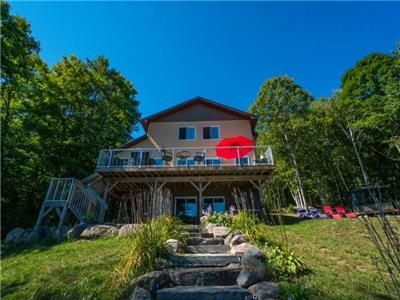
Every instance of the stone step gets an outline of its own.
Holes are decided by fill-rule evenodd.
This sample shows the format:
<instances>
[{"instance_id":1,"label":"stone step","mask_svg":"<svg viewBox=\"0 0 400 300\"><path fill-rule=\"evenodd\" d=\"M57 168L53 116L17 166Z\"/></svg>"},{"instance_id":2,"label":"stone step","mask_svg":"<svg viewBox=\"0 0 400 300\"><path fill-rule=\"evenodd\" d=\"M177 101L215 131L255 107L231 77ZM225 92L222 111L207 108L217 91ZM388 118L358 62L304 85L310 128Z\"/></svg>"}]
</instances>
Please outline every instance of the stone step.
<instances>
[{"instance_id":1,"label":"stone step","mask_svg":"<svg viewBox=\"0 0 400 300\"><path fill-rule=\"evenodd\" d=\"M241 269L230 269L218 267L216 268L185 268L172 270L169 272L172 280L176 286L210 286L214 285L223 286L235 285Z\"/></svg>"},{"instance_id":2,"label":"stone step","mask_svg":"<svg viewBox=\"0 0 400 300\"><path fill-rule=\"evenodd\" d=\"M182 267L186 268L193 267L223 267L228 265L232 263L240 263L240 257L226 254L181 254L170 257L172 264L176 267Z\"/></svg>"},{"instance_id":3,"label":"stone step","mask_svg":"<svg viewBox=\"0 0 400 300\"><path fill-rule=\"evenodd\" d=\"M224 240L222 239L212 238L194 237L190 237L189 239L188 237L187 244L190 245L222 245L224 244Z\"/></svg>"},{"instance_id":4,"label":"stone step","mask_svg":"<svg viewBox=\"0 0 400 300\"><path fill-rule=\"evenodd\" d=\"M246 289L236 286L208 286L204 287L190 286L181 286L179 287L170 288L162 289L157 291L157 300L196 300L200 299L205 300L221 300L225 299L234 300L244 300L247 296L252 297Z\"/></svg>"},{"instance_id":5,"label":"stone step","mask_svg":"<svg viewBox=\"0 0 400 300\"><path fill-rule=\"evenodd\" d=\"M230 249L228 245L190 245L186 247L186 253L227 253L229 250Z\"/></svg>"},{"instance_id":6,"label":"stone step","mask_svg":"<svg viewBox=\"0 0 400 300\"><path fill-rule=\"evenodd\" d=\"M212 233L207 233L209 232L200 231L202 232L188 232L184 234L188 237L186 238L212 238L214 237Z\"/></svg>"},{"instance_id":7,"label":"stone step","mask_svg":"<svg viewBox=\"0 0 400 300\"><path fill-rule=\"evenodd\" d=\"M199 232L203 230L203 228L201 226L197 225L183 225L180 227L182 227L184 231L192 233L190 232Z\"/></svg>"}]
</instances>

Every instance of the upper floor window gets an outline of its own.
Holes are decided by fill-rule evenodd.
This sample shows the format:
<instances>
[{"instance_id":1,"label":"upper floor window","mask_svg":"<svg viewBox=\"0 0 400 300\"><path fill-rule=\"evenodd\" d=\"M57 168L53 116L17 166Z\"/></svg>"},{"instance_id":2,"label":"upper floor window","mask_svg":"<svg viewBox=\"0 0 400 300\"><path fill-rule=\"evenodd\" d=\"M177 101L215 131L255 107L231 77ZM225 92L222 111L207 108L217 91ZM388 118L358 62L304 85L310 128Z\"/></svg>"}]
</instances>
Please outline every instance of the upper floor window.
<instances>
[{"instance_id":1,"label":"upper floor window","mask_svg":"<svg viewBox=\"0 0 400 300\"><path fill-rule=\"evenodd\" d=\"M196 128L194 127L179 127L178 138L179 140L183 140L192 141L196 139Z\"/></svg>"},{"instance_id":2,"label":"upper floor window","mask_svg":"<svg viewBox=\"0 0 400 300\"><path fill-rule=\"evenodd\" d=\"M218 126L205 126L202 131L203 137L203 139L208 140L216 140L220 139L220 127Z\"/></svg>"}]
</instances>

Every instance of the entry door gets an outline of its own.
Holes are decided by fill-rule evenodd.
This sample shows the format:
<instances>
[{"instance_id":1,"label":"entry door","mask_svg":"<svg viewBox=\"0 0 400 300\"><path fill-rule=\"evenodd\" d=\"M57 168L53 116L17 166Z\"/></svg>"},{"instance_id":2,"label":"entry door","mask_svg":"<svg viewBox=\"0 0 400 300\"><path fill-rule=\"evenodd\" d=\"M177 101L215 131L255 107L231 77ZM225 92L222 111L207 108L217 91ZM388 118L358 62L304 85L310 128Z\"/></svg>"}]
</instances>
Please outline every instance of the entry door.
<instances>
[{"instance_id":1,"label":"entry door","mask_svg":"<svg viewBox=\"0 0 400 300\"><path fill-rule=\"evenodd\" d=\"M198 214L197 211L197 198L195 197L176 197L175 200L175 215L183 220L183 222L188 223L197 223L197 219Z\"/></svg>"},{"instance_id":2,"label":"entry door","mask_svg":"<svg viewBox=\"0 0 400 300\"><path fill-rule=\"evenodd\" d=\"M222 196L204 196L203 199L204 206L203 207L204 210L207 210L208 207L211 207L213 211L214 212L219 213L223 213L226 211L225 204L225 198Z\"/></svg>"}]
</instances>

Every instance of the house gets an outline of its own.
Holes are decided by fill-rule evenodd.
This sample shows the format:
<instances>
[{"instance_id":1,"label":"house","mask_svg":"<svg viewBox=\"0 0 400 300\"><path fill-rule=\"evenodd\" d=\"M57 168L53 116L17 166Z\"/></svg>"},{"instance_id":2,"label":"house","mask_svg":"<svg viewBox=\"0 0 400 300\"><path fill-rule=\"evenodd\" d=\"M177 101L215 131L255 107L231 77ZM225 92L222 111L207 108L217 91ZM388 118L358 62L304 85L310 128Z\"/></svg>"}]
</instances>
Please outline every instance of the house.
<instances>
[{"instance_id":1,"label":"house","mask_svg":"<svg viewBox=\"0 0 400 300\"><path fill-rule=\"evenodd\" d=\"M188 223L198 223L203 211L211 208L214 212L224 212L233 207L249 209L263 216L265 212L262 203L263 184L271 177L274 167L271 149L267 146L254 146L257 117L253 115L201 97L197 97L143 119L141 123L145 131L144 135L127 143L118 149L105 149L100 151L96 169L94 174L80 181L70 178L55 178L51 183L38 220L38 226L51 210L55 210L60 219L60 226L70 211L79 221L90 220L101 223L106 219L121 222L144 222L160 214L168 214L178 216ZM224 147L218 145L223 142L244 141L251 144L244 145L234 143Z\"/></svg>"}]
</instances>

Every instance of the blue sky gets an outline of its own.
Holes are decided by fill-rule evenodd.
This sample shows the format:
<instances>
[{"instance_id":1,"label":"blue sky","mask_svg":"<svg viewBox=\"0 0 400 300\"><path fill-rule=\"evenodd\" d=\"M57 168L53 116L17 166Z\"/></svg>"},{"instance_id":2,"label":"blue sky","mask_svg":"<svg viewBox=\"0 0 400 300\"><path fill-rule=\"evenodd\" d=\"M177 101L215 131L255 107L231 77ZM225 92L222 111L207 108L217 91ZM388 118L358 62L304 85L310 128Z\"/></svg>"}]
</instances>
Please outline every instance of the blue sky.
<instances>
[{"instance_id":1,"label":"blue sky","mask_svg":"<svg viewBox=\"0 0 400 300\"><path fill-rule=\"evenodd\" d=\"M342 74L364 56L374 51L389 53L400 39L400 3L392 2L381 3L365 2L302 2L151 2L11 2L13 12L27 18L31 23L34 37L41 43L41 56L50 65L58 61L65 55L75 54L82 58L104 55L110 59L111 64L136 85L142 115L146 116L196 96L202 96L246 111L254 100L263 81L274 76L286 74L292 77L315 97L328 96L339 87Z\"/></svg>"}]
</instances>

